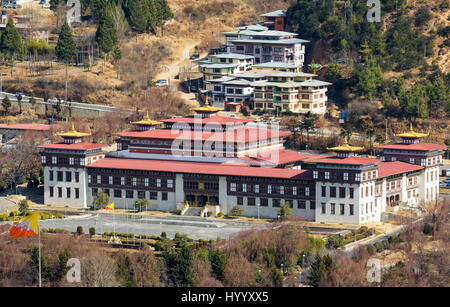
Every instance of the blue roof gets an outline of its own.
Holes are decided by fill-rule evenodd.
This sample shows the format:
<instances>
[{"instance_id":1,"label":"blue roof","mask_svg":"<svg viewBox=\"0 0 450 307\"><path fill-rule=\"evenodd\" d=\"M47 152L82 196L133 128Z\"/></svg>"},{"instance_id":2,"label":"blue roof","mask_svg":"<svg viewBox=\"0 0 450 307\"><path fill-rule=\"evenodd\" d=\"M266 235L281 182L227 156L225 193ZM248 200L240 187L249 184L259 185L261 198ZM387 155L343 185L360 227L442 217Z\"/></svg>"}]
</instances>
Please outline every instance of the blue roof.
<instances>
[{"instance_id":1,"label":"blue roof","mask_svg":"<svg viewBox=\"0 0 450 307\"><path fill-rule=\"evenodd\" d=\"M287 16L287 12L283 10L279 10L275 11L260 15L260 17L285 17Z\"/></svg>"}]
</instances>

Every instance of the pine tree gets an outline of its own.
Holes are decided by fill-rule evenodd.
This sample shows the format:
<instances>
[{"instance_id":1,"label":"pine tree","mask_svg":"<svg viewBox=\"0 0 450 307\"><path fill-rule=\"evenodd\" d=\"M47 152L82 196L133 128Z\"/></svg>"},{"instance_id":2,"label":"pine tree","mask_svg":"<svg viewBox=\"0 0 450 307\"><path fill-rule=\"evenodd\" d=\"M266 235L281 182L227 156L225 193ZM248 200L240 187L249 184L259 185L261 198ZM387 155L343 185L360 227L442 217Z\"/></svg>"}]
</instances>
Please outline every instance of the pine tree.
<instances>
[{"instance_id":1,"label":"pine tree","mask_svg":"<svg viewBox=\"0 0 450 307\"><path fill-rule=\"evenodd\" d=\"M105 54L109 54L113 49L118 40L117 32L111 10L110 8L105 8L102 13L100 19L96 34L96 40L101 51L105 53ZM106 63L106 57L104 57L104 67Z\"/></svg>"},{"instance_id":2,"label":"pine tree","mask_svg":"<svg viewBox=\"0 0 450 307\"><path fill-rule=\"evenodd\" d=\"M164 27L165 21L172 19L174 16L168 4L167 0L155 0L155 5L158 18L158 24L161 28L161 35L164 36Z\"/></svg>"},{"instance_id":3,"label":"pine tree","mask_svg":"<svg viewBox=\"0 0 450 307\"><path fill-rule=\"evenodd\" d=\"M0 50L5 53L12 57L12 56L21 55L23 52L23 46L20 35L11 18L8 21L4 31L1 36L0 43Z\"/></svg>"},{"instance_id":4,"label":"pine tree","mask_svg":"<svg viewBox=\"0 0 450 307\"><path fill-rule=\"evenodd\" d=\"M2 106L4 109L6 113L7 115L9 111L9 109L10 109L12 105L10 100L8 96L6 94L2 101Z\"/></svg>"},{"instance_id":5,"label":"pine tree","mask_svg":"<svg viewBox=\"0 0 450 307\"><path fill-rule=\"evenodd\" d=\"M38 282L39 280L39 249L37 246L32 249L30 258L28 262L28 266L30 267L31 271L31 276L32 282ZM41 261L41 274L42 282L48 281L47 280L49 276L49 267L48 267L42 252L41 253L40 257Z\"/></svg>"},{"instance_id":6,"label":"pine tree","mask_svg":"<svg viewBox=\"0 0 450 307\"><path fill-rule=\"evenodd\" d=\"M209 256L209 260L211 263L212 272L215 277L219 280L223 281L224 277L224 271L227 264L227 260L226 256L224 252L218 249L210 249L208 254Z\"/></svg>"},{"instance_id":7,"label":"pine tree","mask_svg":"<svg viewBox=\"0 0 450 307\"><path fill-rule=\"evenodd\" d=\"M128 18L130 26L132 26L136 31L143 32L147 31L148 19L148 0L128 0L128 2L124 5L127 18Z\"/></svg>"},{"instance_id":8,"label":"pine tree","mask_svg":"<svg viewBox=\"0 0 450 307\"><path fill-rule=\"evenodd\" d=\"M58 59L59 60L65 63L66 67L66 102L67 100L67 96L68 74L68 66L70 62L72 62L78 53L77 46L73 38L71 29L67 22L65 22L62 27L59 36L56 48L55 47L55 52Z\"/></svg>"}]
</instances>

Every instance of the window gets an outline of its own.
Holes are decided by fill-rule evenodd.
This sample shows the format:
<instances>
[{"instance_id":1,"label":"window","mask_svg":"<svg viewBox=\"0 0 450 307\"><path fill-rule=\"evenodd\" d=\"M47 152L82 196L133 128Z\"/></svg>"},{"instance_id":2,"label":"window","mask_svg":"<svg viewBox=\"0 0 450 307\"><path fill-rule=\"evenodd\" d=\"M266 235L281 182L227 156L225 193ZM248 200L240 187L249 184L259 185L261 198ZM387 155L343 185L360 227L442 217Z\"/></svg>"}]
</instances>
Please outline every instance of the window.
<instances>
[{"instance_id":1,"label":"window","mask_svg":"<svg viewBox=\"0 0 450 307\"><path fill-rule=\"evenodd\" d=\"M134 177L132 179L132 185L135 186L137 185L137 179L138 178Z\"/></svg>"},{"instance_id":2,"label":"window","mask_svg":"<svg viewBox=\"0 0 450 307\"><path fill-rule=\"evenodd\" d=\"M62 182L63 180L63 171L57 171L57 180L58 182Z\"/></svg>"},{"instance_id":3,"label":"window","mask_svg":"<svg viewBox=\"0 0 450 307\"><path fill-rule=\"evenodd\" d=\"M235 192L236 192L236 183L231 183L230 186L230 191Z\"/></svg>"},{"instance_id":4,"label":"window","mask_svg":"<svg viewBox=\"0 0 450 307\"><path fill-rule=\"evenodd\" d=\"M297 195L297 187L293 186L295 187L292 187L292 195Z\"/></svg>"},{"instance_id":5,"label":"window","mask_svg":"<svg viewBox=\"0 0 450 307\"><path fill-rule=\"evenodd\" d=\"M97 175L97 184L101 184L101 176L99 175Z\"/></svg>"},{"instance_id":6,"label":"window","mask_svg":"<svg viewBox=\"0 0 450 307\"><path fill-rule=\"evenodd\" d=\"M333 203L331 203L331 215L335 215L335 204Z\"/></svg>"},{"instance_id":7,"label":"window","mask_svg":"<svg viewBox=\"0 0 450 307\"><path fill-rule=\"evenodd\" d=\"M346 189L345 187L341 187L339 190L339 198L345 198L346 196Z\"/></svg>"},{"instance_id":8,"label":"window","mask_svg":"<svg viewBox=\"0 0 450 307\"><path fill-rule=\"evenodd\" d=\"M306 187L305 190L305 195L308 196L310 195L310 191L309 187Z\"/></svg>"},{"instance_id":9,"label":"window","mask_svg":"<svg viewBox=\"0 0 450 307\"><path fill-rule=\"evenodd\" d=\"M145 191L138 191L138 199L145 199Z\"/></svg>"},{"instance_id":10,"label":"window","mask_svg":"<svg viewBox=\"0 0 450 307\"><path fill-rule=\"evenodd\" d=\"M134 191L132 190L127 190L126 193L126 198L132 199L133 197L134 199Z\"/></svg>"},{"instance_id":11,"label":"window","mask_svg":"<svg viewBox=\"0 0 450 307\"><path fill-rule=\"evenodd\" d=\"M273 186L269 185L267 187L267 193L270 194L272 193L272 187Z\"/></svg>"},{"instance_id":12,"label":"window","mask_svg":"<svg viewBox=\"0 0 450 307\"><path fill-rule=\"evenodd\" d=\"M168 199L168 193L166 192L162 192L162 199L163 201L167 201Z\"/></svg>"},{"instance_id":13,"label":"window","mask_svg":"<svg viewBox=\"0 0 450 307\"><path fill-rule=\"evenodd\" d=\"M150 192L150 200L157 200L158 196L157 198L157 192Z\"/></svg>"},{"instance_id":14,"label":"window","mask_svg":"<svg viewBox=\"0 0 450 307\"><path fill-rule=\"evenodd\" d=\"M75 182L77 182L78 184L79 180L79 172L74 172L75 178Z\"/></svg>"},{"instance_id":15,"label":"window","mask_svg":"<svg viewBox=\"0 0 450 307\"><path fill-rule=\"evenodd\" d=\"M85 166L85 158L80 158L80 164L81 166Z\"/></svg>"},{"instance_id":16,"label":"window","mask_svg":"<svg viewBox=\"0 0 450 307\"><path fill-rule=\"evenodd\" d=\"M328 179L329 181L330 177L330 173L329 172L325 172L325 179Z\"/></svg>"},{"instance_id":17,"label":"window","mask_svg":"<svg viewBox=\"0 0 450 307\"><path fill-rule=\"evenodd\" d=\"M90 185L91 181L91 175L88 175L88 182Z\"/></svg>"},{"instance_id":18,"label":"window","mask_svg":"<svg viewBox=\"0 0 450 307\"><path fill-rule=\"evenodd\" d=\"M361 174L360 173L356 173L355 176L355 181L361 181Z\"/></svg>"},{"instance_id":19,"label":"window","mask_svg":"<svg viewBox=\"0 0 450 307\"><path fill-rule=\"evenodd\" d=\"M272 207L280 207L280 199L273 199L272 202Z\"/></svg>"},{"instance_id":20,"label":"window","mask_svg":"<svg viewBox=\"0 0 450 307\"><path fill-rule=\"evenodd\" d=\"M242 184L242 192L247 192L247 186L244 182L244 184Z\"/></svg>"},{"instance_id":21,"label":"window","mask_svg":"<svg viewBox=\"0 0 450 307\"><path fill-rule=\"evenodd\" d=\"M280 186L280 191L279 189L280 194L284 194L284 186Z\"/></svg>"},{"instance_id":22,"label":"window","mask_svg":"<svg viewBox=\"0 0 450 307\"><path fill-rule=\"evenodd\" d=\"M259 186L257 183L254 187L254 191L255 193L259 193Z\"/></svg>"},{"instance_id":23,"label":"window","mask_svg":"<svg viewBox=\"0 0 450 307\"><path fill-rule=\"evenodd\" d=\"M321 193L322 197L326 197L327 192L326 194L326 188L327 187L323 186L321 188Z\"/></svg>"},{"instance_id":24,"label":"window","mask_svg":"<svg viewBox=\"0 0 450 307\"><path fill-rule=\"evenodd\" d=\"M41 160L42 164L45 164L46 162L46 156L41 156Z\"/></svg>"},{"instance_id":25,"label":"window","mask_svg":"<svg viewBox=\"0 0 450 307\"><path fill-rule=\"evenodd\" d=\"M48 180L53 181L54 179L54 171L50 170L52 171L49 171L49 175L50 179Z\"/></svg>"},{"instance_id":26,"label":"window","mask_svg":"<svg viewBox=\"0 0 450 307\"><path fill-rule=\"evenodd\" d=\"M248 198L247 201L247 205L250 206L255 206L256 202L255 204L255 198Z\"/></svg>"},{"instance_id":27,"label":"window","mask_svg":"<svg viewBox=\"0 0 450 307\"><path fill-rule=\"evenodd\" d=\"M266 198L261 198L260 201L260 206L264 207L268 207L268 199Z\"/></svg>"},{"instance_id":28,"label":"window","mask_svg":"<svg viewBox=\"0 0 450 307\"><path fill-rule=\"evenodd\" d=\"M354 206L355 205L351 204L349 206L349 215L352 216L354 215Z\"/></svg>"},{"instance_id":29,"label":"window","mask_svg":"<svg viewBox=\"0 0 450 307\"><path fill-rule=\"evenodd\" d=\"M79 192L79 188L75 188L75 199L79 199L79 195L80 197Z\"/></svg>"},{"instance_id":30,"label":"window","mask_svg":"<svg viewBox=\"0 0 450 307\"><path fill-rule=\"evenodd\" d=\"M349 173L344 173L343 176L343 180L347 181L349 177L348 174Z\"/></svg>"},{"instance_id":31,"label":"window","mask_svg":"<svg viewBox=\"0 0 450 307\"><path fill-rule=\"evenodd\" d=\"M97 188L93 188L91 192L93 197L95 197L97 195L98 191L98 189Z\"/></svg>"},{"instance_id":32,"label":"window","mask_svg":"<svg viewBox=\"0 0 450 307\"><path fill-rule=\"evenodd\" d=\"M167 182L167 188L173 188L173 179L168 179Z\"/></svg>"},{"instance_id":33,"label":"window","mask_svg":"<svg viewBox=\"0 0 450 307\"><path fill-rule=\"evenodd\" d=\"M121 177L121 185L125 185L125 177Z\"/></svg>"},{"instance_id":34,"label":"window","mask_svg":"<svg viewBox=\"0 0 450 307\"><path fill-rule=\"evenodd\" d=\"M57 157L53 156L52 159L52 164L57 164Z\"/></svg>"},{"instance_id":35,"label":"window","mask_svg":"<svg viewBox=\"0 0 450 307\"><path fill-rule=\"evenodd\" d=\"M113 194L115 198L121 198L122 196L122 190L116 189L114 189L114 194Z\"/></svg>"},{"instance_id":36,"label":"window","mask_svg":"<svg viewBox=\"0 0 450 307\"><path fill-rule=\"evenodd\" d=\"M69 165L74 165L74 159L75 158L71 157L69 159Z\"/></svg>"},{"instance_id":37,"label":"window","mask_svg":"<svg viewBox=\"0 0 450 307\"><path fill-rule=\"evenodd\" d=\"M237 197L237 205L238 205L242 206L243 204L243 197Z\"/></svg>"},{"instance_id":38,"label":"window","mask_svg":"<svg viewBox=\"0 0 450 307\"><path fill-rule=\"evenodd\" d=\"M298 203L298 209L306 209L306 201L302 200L299 200Z\"/></svg>"},{"instance_id":39,"label":"window","mask_svg":"<svg viewBox=\"0 0 450 307\"><path fill-rule=\"evenodd\" d=\"M344 204L340 204L340 215L344 215L345 213L345 205Z\"/></svg>"},{"instance_id":40,"label":"window","mask_svg":"<svg viewBox=\"0 0 450 307\"><path fill-rule=\"evenodd\" d=\"M336 187L330 187L330 197L336 197Z\"/></svg>"},{"instance_id":41,"label":"window","mask_svg":"<svg viewBox=\"0 0 450 307\"><path fill-rule=\"evenodd\" d=\"M72 172L70 171L66 171L66 182L72 182Z\"/></svg>"},{"instance_id":42,"label":"window","mask_svg":"<svg viewBox=\"0 0 450 307\"><path fill-rule=\"evenodd\" d=\"M321 212L322 214L326 214L326 203L321 203Z\"/></svg>"},{"instance_id":43,"label":"window","mask_svg":"<svg viewBox=\"0 0 450 307\"><path fill-rule=\"evenodd\" d=\"M50 197L53 197L54 195L54 187L49 187L49 191Z\"/></svg>"},{"instance_id":44,"label":"window","mask_svg":"<svg viewBox=\"0 0 450 307\"><path fill-rule=\"evenodd\" d=\"M71 189L70 188L66 188L66 198L71 198Z\"/></svg>"},{"instance_id":45,"label":"window","mask_svg":"<svg viewBox=\"0 0 450 307\"><path fill-rule=\"evenodd\" d=\"M315 210L316 209L315 202L316 201L310 201L310 208L311 210Z\"/></svg>"},{"instance_id":46,"label":"window","mask_svg":"<svg viewBox=\"0 0 450 307\"><path fill-rule=\"evenodd\" d=\"M243 90L241 89L235 89L235 94L243 95L241 94L243 94Z\"/></svg>"},{"instance_id":47,"label":"window","mask_svg":"<svg viewBox=\"0 0 450 307\"><path fill-rule=\"evenodd\" d=\"M61 198L62 198L62 187L58 187L58 197Z\"/></svg>"}]
</instances>

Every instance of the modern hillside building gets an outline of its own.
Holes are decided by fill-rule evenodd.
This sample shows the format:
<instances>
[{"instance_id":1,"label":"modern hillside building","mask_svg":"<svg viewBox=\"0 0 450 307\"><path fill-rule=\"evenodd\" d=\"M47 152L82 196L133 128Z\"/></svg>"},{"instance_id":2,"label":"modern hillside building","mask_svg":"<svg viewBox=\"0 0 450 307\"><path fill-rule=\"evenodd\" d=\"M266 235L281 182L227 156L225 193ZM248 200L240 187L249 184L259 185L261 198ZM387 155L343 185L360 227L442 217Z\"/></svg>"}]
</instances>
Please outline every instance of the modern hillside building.
<instances>
[{"instance_id":1,"label":"modern hillside building","mask_svg":"<svg viewBox=\"0 0 450 307\"><path fill-rule=\"evenodd\" d=\"M263 25L267 27L270 30L284 31L286 26L287 12L283 10L279 10L267 13L266 13L259 16L264 18L264 22Z\"/></svg>"},{"instance_id":2,"label":"modern hillside building","mask_svg":"<svg viewBox=\"0 0 450 307\"><path fill-rule=\"evenodd\" d=\"M73 130L59 135L64 139L63 143L40 146L45 174L45 204L76 207L90 207L96 194L102 191L109 195L116 208L133 209L137 199L145 198L150 200L149 210L176 211L191 206L206 207L204 211L229 213L234 206L242 206L245 216L276 218L278 209L284 204L289 205L295 214L311 221L335 223L358 224L374 221L380 221L382 213L389 209L417 207L425 201L435 200L439 193L433 189L438 178L434 168L441 160L440 150L446 146L420 143L419 136L413 138L414 143L410 144L410 134L404 138L408 143L388 145L393 147L383 147L383 156L397 156L395 161L359 157L356 153L362 149L348 144L329 149L333 154L325 156L293 152L283 149L283 141L292 133L272 128L262 128L248 125L250 120L224 117L217 114L222 110L206 105L195 110L195 115L173 118L155 122L148 118L134 123L134 130L114 134L118 137L118 151L106 153L102 151L103 145L82 142L86 135ZM412 146L406 152L403 146Z\"/></svg>"}]
</instances>

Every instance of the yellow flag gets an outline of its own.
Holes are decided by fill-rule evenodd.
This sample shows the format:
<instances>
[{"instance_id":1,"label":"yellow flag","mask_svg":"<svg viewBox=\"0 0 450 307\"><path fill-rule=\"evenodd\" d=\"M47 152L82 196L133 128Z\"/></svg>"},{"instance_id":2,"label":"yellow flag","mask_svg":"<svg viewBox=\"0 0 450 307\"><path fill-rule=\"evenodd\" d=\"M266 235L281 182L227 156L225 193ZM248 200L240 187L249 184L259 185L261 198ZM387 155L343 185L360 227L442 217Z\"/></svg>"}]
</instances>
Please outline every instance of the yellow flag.
<instances>
[{"instance_id":1,"label":"yellow flag","mask_svg":"<svg viewBox=\"0 0 450 307\"><path fill-rule=\"evenodd\" d=\"M114 202L112 202L112 203L105 207L104 208L104 209L109 210L113 210L114 208Z\"/></svg>"},{"instance_id":2,"label":"yellow flag","mask_svg":"<svg viewBox=\"0 0 450 307\"><path fill-rule=\"evenodd\" d=\"M14 222L13 226L9 229L10 234L12 238L17 238L27 236L32 236L37 235L39 234L38 223L38 211L36 210L30 215L18 221Z\"/></svg>"}]
</instances>

